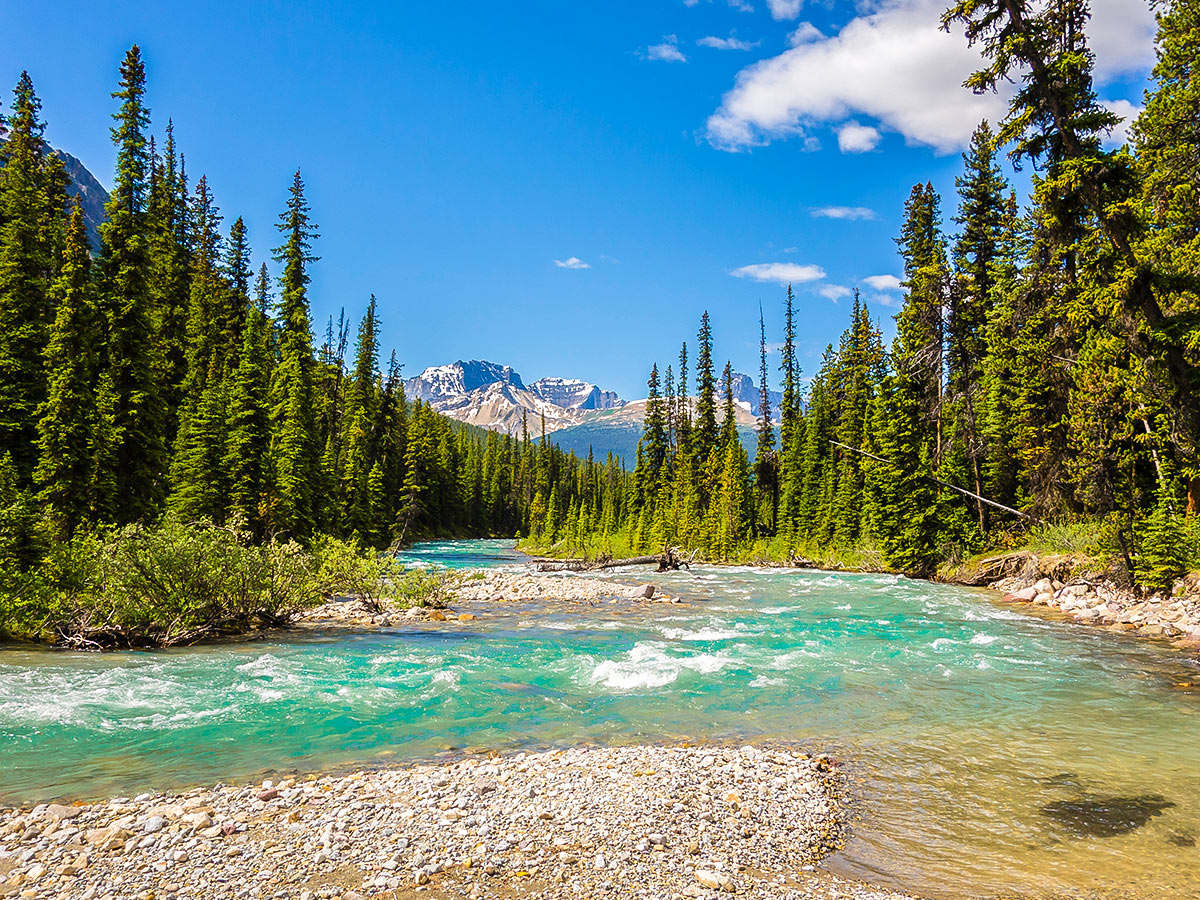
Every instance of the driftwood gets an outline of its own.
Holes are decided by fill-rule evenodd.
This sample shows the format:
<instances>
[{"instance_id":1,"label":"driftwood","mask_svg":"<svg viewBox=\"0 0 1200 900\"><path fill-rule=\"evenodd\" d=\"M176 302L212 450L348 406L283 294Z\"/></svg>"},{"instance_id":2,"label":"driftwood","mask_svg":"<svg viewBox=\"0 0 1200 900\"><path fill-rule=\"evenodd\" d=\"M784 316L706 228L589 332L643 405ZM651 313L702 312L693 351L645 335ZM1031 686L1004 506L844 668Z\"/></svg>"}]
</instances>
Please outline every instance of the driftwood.
<instances>
[{"instance_id":1,"label":"driftwood","mask_svg":"<svg viewBox=\"0 0 1200 900\"><path fill-rule=\"evenodd\" d=\"M563 560L537 559L539 572L576 571L597 571L614 568L641 565L656 565L659 572L684 568L690 569L690 564L694 559L698 551L694 550L686 558L679 547L668 547L660 554L648 555L619 559L604 557L592 560L582 559Z\"/></svg>"}]
</instances>

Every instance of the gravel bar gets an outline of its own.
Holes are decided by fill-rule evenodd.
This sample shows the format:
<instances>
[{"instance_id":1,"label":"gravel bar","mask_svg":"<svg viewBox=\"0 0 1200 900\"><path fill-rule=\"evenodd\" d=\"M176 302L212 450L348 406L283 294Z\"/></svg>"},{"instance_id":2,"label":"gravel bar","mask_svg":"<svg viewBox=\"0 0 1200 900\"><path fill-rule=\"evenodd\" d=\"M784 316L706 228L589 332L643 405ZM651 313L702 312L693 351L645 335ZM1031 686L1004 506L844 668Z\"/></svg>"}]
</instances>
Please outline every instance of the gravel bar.
<instances>
[{"instance_id":1,"label":"gravel bar","mask_svg":"<svg viewBox=\"0 0 1200 900\"><path fill-rule=\"evenodd\" d=\"M2 897L165 900L189 898L462 898L721 897L727 895L818 900L904 900L903 896L834 878L816 864L842 842L846 823L835 765L788 747L634 746L572 749L501 756L465 756L449 761L191 790L178 795L146 794L87 805L45 804L32 809L0 809L0 893Z\"/></svg>"}]
</instances>

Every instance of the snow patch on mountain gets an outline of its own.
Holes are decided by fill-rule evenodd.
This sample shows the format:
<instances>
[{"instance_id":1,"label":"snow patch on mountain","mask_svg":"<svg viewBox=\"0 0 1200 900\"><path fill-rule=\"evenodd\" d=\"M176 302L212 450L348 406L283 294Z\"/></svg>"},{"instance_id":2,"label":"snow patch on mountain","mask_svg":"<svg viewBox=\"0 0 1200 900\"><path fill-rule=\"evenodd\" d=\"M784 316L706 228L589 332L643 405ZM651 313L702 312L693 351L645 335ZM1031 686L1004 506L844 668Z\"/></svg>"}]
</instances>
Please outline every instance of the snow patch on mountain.
<instances>
[{"instance_id":1,"label":"snow patch on mountain","mask_svg":"<svg viewBox=\"0 0 1200 900\"><path fill-rule=\"evenodd\" d=\"M592 383L574 379L547 377L538 380L529 385L529 389L535 394L548 402L566 409L598 410L618 408L624 403L615 392L602 390Z\"/></svg>"}]
</instances>

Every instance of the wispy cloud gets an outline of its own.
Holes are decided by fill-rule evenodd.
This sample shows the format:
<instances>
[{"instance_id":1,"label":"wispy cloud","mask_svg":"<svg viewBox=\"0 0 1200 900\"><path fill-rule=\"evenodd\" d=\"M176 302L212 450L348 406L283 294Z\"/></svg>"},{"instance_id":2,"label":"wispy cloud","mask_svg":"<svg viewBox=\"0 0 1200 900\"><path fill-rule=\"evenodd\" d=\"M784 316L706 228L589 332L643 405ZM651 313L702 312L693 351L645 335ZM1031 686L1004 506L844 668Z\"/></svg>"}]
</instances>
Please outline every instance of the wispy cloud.
<instances>
[{"instance_id":1,"label":"wispy cloud","mask_svg":"<svg viewBox=\"0 0 1200 900\"><path fill-rule=\"evenodd\" d=\"M820 266L778 262L747 265L733 270L729 274L739 278L748 278L761 282L770 282L785 286L789 284L817 281L825 278L826 273Z\"/></svg>"},{"instance_id":2,"label":"wispy cloud","mask_svg":"<svg viewBox=\"0 0 1200 900\"><path fill-rule=\"evenodd\" d=\"M726 0L727 5L731 8L737 11L750 13L754 11L754 6L745 0ZM687 7L691 8L697 6L701 0L683 0L683 4Z\"/></svg>"},{"instance_id":3,"label":"wispy cloud","mask_svg":"<svg viewBox=\"0 0 1200 900\"><path fill-rule=\"evenodd\" d=\"M661 43L648 46L642 55L646 60L670 62L687 62L687 57L678 49L678 37L673 34L664 36Z\"/></svg>"},{"instance_id":4,"label":"wispy cloud","mask_svg":"<svg viewBox=\"0 0 1200 900\"><path fill-rule=\"evenodd\" d=\"M817 288L817 293L823 297L837 303L839 299L846 297L852 294L852 290L846 286L835 284L826 284Z\"/></svg>"},{"instance_id":5,"label":"wispy cloud","mask_svg":"<svg viewBox=\"0 0 1200 900\"><path fill-rule=\"evenodd\" d=\"M902 285L901 279L893 275L870 275L861 280L876 291L898 290Z\"/></svg>"},{"instance_id":6,"label":"wispy cloud","mask_svg":"<svg viewBox=\"0 0 1200 900\"><path fill-rule=\"evenodd\" d=\"M789 45L793 47L806 43L824 38L824 34L810 22L802 22L788 36Z\"/></svg>"},{"instance_id":7,"label":"wispy cloud","mask_svg":"<svg viewBox=\"0 0 1200 900\"><path fill-rule=\"evenodd\" d=\"M760 45L759 42L749 42L732 36L725 38L713 36L706 36L697 40L697 45L720 50L727 50L748 51Z\"/></svg>"},{"instance_id":8,"label":"wispy cloud","mask_svg":"<svg viewBox=\"0 0 1200 900\"><path fill-rule=\"evenodd\" d=\"M803 4L803 0L767 0L767 6L773 18L780 21L793 19L797 17Z\"/></svg>"},{"instance_id":9,"label":"wispy cloud","mask_svg":"<svg viewBox=\"0 0 1200 900\"><path fill-rule=\"evenodd\" d=\"M865 298L865 302L869 305L873 304L889 308L899 308L901 304L899 298L885 294L874 294Z\"/></svg>"},{"instance_id":10,"label":"wispy cloud","mask_svg":"<svg viewBox=\"0 0 1200 900\"><path fill-rule=\"evenodd\" d=\"M554 264L559 268L575 270L590 269L591 265L575 256L572 256L564 260L555 259Z\"/></svg>"},{"instance_id":11,"label":"wispy cloud","mask_svg":"<svg viewBox=\"0 0 1200 900\"><path fill-rule=\"evenodd\" d=\"M876 214L874 210L865 207L837 206L829 206L811 209L811 215L816 218L825 218L841 220L872 220L876 218Z\"/></svg>"}]
</instances>

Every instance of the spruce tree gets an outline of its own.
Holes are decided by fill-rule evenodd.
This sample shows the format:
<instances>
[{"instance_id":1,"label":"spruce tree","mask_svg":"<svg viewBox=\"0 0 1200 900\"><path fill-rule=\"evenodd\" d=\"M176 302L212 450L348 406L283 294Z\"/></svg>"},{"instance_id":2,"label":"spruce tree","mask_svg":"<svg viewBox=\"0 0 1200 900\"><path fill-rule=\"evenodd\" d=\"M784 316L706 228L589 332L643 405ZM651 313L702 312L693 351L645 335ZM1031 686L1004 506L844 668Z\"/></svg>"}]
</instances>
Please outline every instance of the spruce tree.
<instances>
[{"instance_id":1,"label":"spruce tree","mask_svg":"<svg viewBox=\"0 0 1200 900\"><path fill-rule=\"evenodd\" d=\"M698 343L696 370L697 399L696 404L697 409L694 438L696 451L701 459L706 459L710 452L715 448L717 440L717 428L715 402L716 388L712 354L713 346L709 315L706 309L702 315L697 339Z\"/></svg>"},{"instance_id":2,"label":"spruce tree","mask_svg":"<svg viewBox=\"0 0 1200 900\"><path fill-rule=\"evenodd\" d=\"M760 305L760 363L759 398L760 408L758 421L756 451L754 467L756 500L755 529L769 534L775 531L778 500L777 457L775 451L775 435L771 412L766 346L765 327L762 310Z\"/></svg>"},{"instance_id":3,"label":"spruce tree","mask_svg":"<svg viewBox=\"0 0 1200 900\"><path fill-rule=\"evenodd\" d=\"M135 521L157 512L163 494L166 447L164 442L166 418L159 374L162 370L157 339L157 313L151 290L146 214L149 161L146 132L150 116L144 104L145 74L139 47L132 46L121 64L120 88L112 96L122 102L111 133L117 148L117 169L112 192L106 206L107 220L101 227L101 298L107 321L106 365L111 381L113 454L105 464L114 467L99 479L114 486L112 514L121 521Z\"/></svg>"},{"instance_id":4,"label":"spruce tree","mask_svg":"<svg viewBox=\"0 0 1200 900\"><path fill-rule=\"evenodd\" d=\"M1200 270L1200 161L1196 149L1200 144L1200 78L1195 65L1200 52L1200 7L1192 0L1166 0L1158 4L1157 62L1154 68L1154 87L1146 93L1144 109L1133 124L1133 142L1142 183L1140 203L1145 229L1138 239L1139 257L1157 260L1165 277L1159 283L1165 315L1179 324L1162 321L1152 331L1153 340L1175 346L1181 337L1190 340L1197 330L1186 323L1200 312L1200 293L1187 286L1188 274ZM1186 515L1200 515L1200 457L1195 422L1199 419L1196 378L1191 378L1194 390L1180 393L1182 409L1172 412L1182 426L1168 430L1187 493ZM1168 354L1160 352L1149 370L1156 383L1164 382L1162 359ZM1196 351L1193 340L1186 359L1195 365ZM1170 393L1150 388L1159 395Z\"/></svg>"},{"instance_id":5,"label":"spruce tree","mask_svg":"<svg viewBox=\"0 0 1200 900\"><path fill-rule=\"evenodd\" d=\"M147 216L150 290L157 304L156 334L159 347L155 362L158 368L156 377L163 394L165 446L174 446L182 400L183 385L187 372L187 322L191 288L190 232L187 188L175 142L173 124L168 121L163 155L159 159L152 154Z\"/></svg>"},{"instance_id":6,"label":"spruce tree","mask_svg":"<svg viewBox=\"0 0 1200 900\"><path fill-rule=\"evenodd\" d=\"M317 235L304 194L304 183L298 169L294 176L286 211L281 214L278 227L285 241L276 251L275 259L284 265L281 278L279 362L273 373L269 396L270 422L269 470L272 487L272 524L282 533L301 536L308 534L315 524L314 490L320 479L318 438L314 409L312 338L307 289L309 283L308 266L317 259L311 252L311 242Z\"/></svg>"},{"instance_id":7,"label":"spruce tree","mask_svg":"<svg viewBox=\"0 0 1200 900\"><path fill-rule=\"evenodd\" d=\"M655 362L648 380L648 397L643 427L641 462L638 469L640 482L639 491L643 498L643 502L652 503L659 489L659 480L667 461L668 445L666 422L660 391L659 370Z\"/></svg>"},{"instance_id":8,"label":"spruce tree","mask_svg":"<svg viewBox=\"0 0 1200 900\"><path fill-rule=\"evenodd\" d=\"M221 465L225 435L224 405L226 358L230 353L224 343L222 317L231 289L221 265L220 216L204 176L196 184L192 218L194 227L192 275L187 326L187 373L183 384L178 429L170 463L171 493L168 498L169 509L184 520L223 517L225 490Z\"/></svg>"},{"instance_id":9,"label":"spruce tree","mask_svg":"<svg viewBox=\"0 0 1200 900\"><path fill-rule=\"evenodd\" d=\"M346 408L345 463L339 475L342 504L342 520L348 529L367 537L371 531L372 512L369 479L374 462L376 437L372 430L377 417L378 343L379 324L376 298L372 295L358 332L354 372L349 388Z\"/></svg>"},{"instance_id":10,"label":"spruce tree","mask_svg":"<svg viewBox=\"0 0 1200 900\"><path fill-rule=\"evenodd\" d=\"M65 180L60 163L49 152L44 140L39 101L28 73L23 71L15 88L7 140L0 144L0 323L0 452L10 458L22 489L27 486L38 456L36 447L38 410L46 395L46 373L43 355L53 317L51 293L65 200Z\"/></svg>"},{"instance_id":11,"label":"spruce tree","mask_svg":"<svg viewBox=\"0 0 1200 900\"><path fill-rule=\"evenodd\" d=\"M237 365L230 382L227 423L228 431L221 468L228 487L228 509L231 516L237 516L261 535L268 514L264 506L268 491L266 477L269 441L268 398L272 367L269 343L270 321L261 308L267 305L268 283L264 265L255 291L260 303L248 313Z\"/></svg>"},{"instance_id":12,"label":"spruce tree","mask_svg":"<svg viewBox=\"0 0 1200 900\"><path fill-rule=\"evenodd\" d=\"M34 476L40 490L39 499L44 503L60 535L66 539L87 522L92 510L93 448L97 418L96 399L100 327L91 270L91 257L82 210L77 201L71 212L59 277L52 288L52 298L57 313L45 351L45 366L48 377L48 395L39 410L37 449L38 461Z\"/></svg>"},{"instance_id":13,"label":"spruce tree","mask_svg":"<svg viewBox=\"0 0 1200 900\"><path fill-rule=\"evenodd\" d=\"M989 455L986 444L984 378L987 365L988 329L997 301L996 279L1002 258L1006 221L1006 184L995 161L996 145L989 123L985 120L974 132L969 152L963 155L964 175L955 179L961 202L955 221L962 228L954 247L955 277L951 284L947 325L949 418L955 436L953 453L967 469L976 494L984 493L984 462ZM987 529L990 509L981 502L976 505L980 530Z\"/></svg>"}]
</instances>

